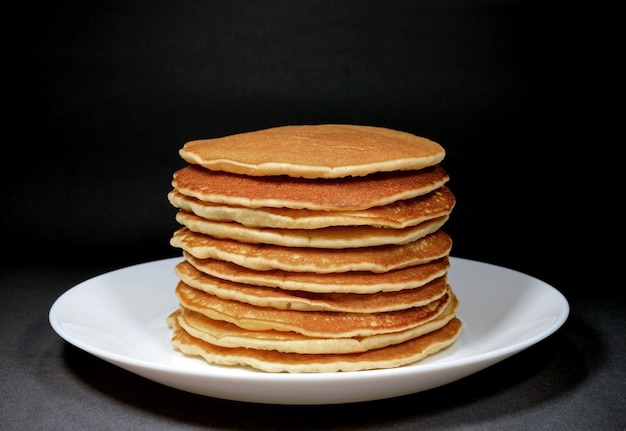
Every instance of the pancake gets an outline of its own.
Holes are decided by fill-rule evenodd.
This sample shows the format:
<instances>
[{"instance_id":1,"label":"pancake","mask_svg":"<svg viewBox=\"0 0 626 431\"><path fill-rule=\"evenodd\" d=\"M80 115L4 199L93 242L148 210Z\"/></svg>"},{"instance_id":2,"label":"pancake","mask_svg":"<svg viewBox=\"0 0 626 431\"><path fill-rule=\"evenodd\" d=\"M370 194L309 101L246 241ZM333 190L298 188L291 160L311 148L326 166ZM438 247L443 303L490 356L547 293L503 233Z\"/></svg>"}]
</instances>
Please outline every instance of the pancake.
<instances>
[{"instance_id":1,"label":"pancake","mask_svg":"<svg viewBox=\"0 0 626 431\"><path fill-rule=\"evenodd\" d=\"M177 317L179 325L191 335L209 343L224 347L238 347L285 352L312 354L341 353L340 354L362 352L400 343L433 331L442 327L454 317L459 301L453 296L451 301L438 317L421 325L403 331L386 334L373 335L368 337L346 338L322 338L310 337L298 333L272 330L255 331L242 328L234 324L209 318L200 313L181 307Z\"/></svg>"},{"instance_id":2,"label":"pancake","mask_svg":"<svg viewBox=\"0 0 626 431\"><path fill-rule=\"evenodd\" d=\"M293 272L278 270L256 271L232 263L214 259L198 259L183 250L183 255L186 261L203 273L226 280L259 286L265 286L289 290L295 290L319 293L351 293L368 294L378 292L388 292L419 287L446 274L450 266L450 262L448 256L422 264L394 270L383 273L375 273L367 271L352 271L340 273L321 274L305 272Z\"/></svg>"},{"instance_id":3,"label":"pancake","mask_svg":"<svg viewBox=\"0 0 626 431\"><path fill-rule=\"evenodd\" d=\"M199 165L208 169L255 176L282 175L311 178L338 178L350 176L361 176L384 171L415 170L435 165L445 158L445 151L438 143L409 133L380 127L343 124L322 124L318 125L289 125L210 139L204 139L187 142L179 152L181 157L189 163Z\"/></svg>"},{"instance_id":4,"label":"pancake","mask_svg":"<svg viewBox=\"0 0 626 431\"><path fill-rule=\"evenodd\" d=\"M340 311L356 313L366 313L391 311L426 305L444 295L447 291L446 276L442 276L415 288L389 292L379 292L367 294L349 293L317 293L280 289L272 287L248 285L221 279L202 273L185 260L175 266L174 270L180 281L192 287L227 300L233 300L261 307L307 311Z\"/></svg>"},{"instance_id":5,"label":"pancake","mask_svg":"<svg viewBox=\"0 0 626 431\"><path fill-rule=\"evenodd\" d=\"M183 194L175 189L168 193L168 200L173 206L195 214L207 220L232 222L236 222L246 226L293 229L314 229L335 226L352 226L365 225L384 228L402 228L416 225L426 220L450 214L455 204L455 197L447 186L443 186L424 195L358 211L331 211L267 207L251 208L206 202Z\"/></svg>"},{"instance_id":6,"label":"pancake","mask_svg":"<svg viewBox=\"0 0 626 431\"><path fill-rule=\"evenodd\" d=\"M343 211L362 210L424 195L445 185L450 178L440 165L419 170L386 172L369 175L365 177L330 179L311 179L293 178L283 175L258 177L208 170L196 165L188 165L176 171L173 175L171 185L182 194L207 202L252 208L268 207L334 211Z\"/></svg>"},{"instance_id":7,"label":"pancake","mask_svg":"<svg viewBox=\"0 0 626 431\"><path fill-rule=\"evenodd\" d=\"M171 341L172 346L185 354L200 357L211 364L230 366L246 366L266 372L311 373L322 373L343 372L391 368L396 368L414 363L438 352L451 345L459 337L462 327L461 321L455 317L441 328L402 343L360 353L340 354L303 354L243 348L231 348L214 345L192 336L180 327L174 318L168 319L173 329Z\"/></svg>"},{"instance_id":8,"label":"pancake","mask_svg":"<svg viewBox=\"0 0 626 431\"><path fill-rule=\"evenodd\" d=\"M170 245L181 250L183 260L173 267L178 280L174 290L179 307L167 317L173 347L183 354L201 357L210 364L243 366L262 371L298 373L352 371L398 367L414 363L451 345L458 337L463 325L456 315L460 303L448 282L452 238L442 230L457 202L447 183L450 178L440 164L446 153L438 143L416 135L380 127L338 124L284 126L210 139L187 141L178 153L189 164L173 173L167 199L177 211L175 219L181 225L170 238Z\"/></svg>"},{"instance_id":9,"label":"pancake","mask_svg":"<svg viewBox=\"0 0 626 431\"><path fill-rule=\"evenodd\" d=\"M442 230L438 230L415 241L406 244L356 248L336 249L329 249L306 247L288 247L262 243L246 243L225 238L218 238L195 232L184 227L177 230L171 238L170 245L181 248L198 259L210 258L230 262L253 270L266 270L279 269L284 271L326 273L353 271L367 271L379 273L424 263L446 256L452 248L451 238Z\"/></svg>"},{"instance_id":10,"label":"pancake","mask_svg":"<svg viewBox=\"0 0 626 431\"><path fill-rule=\"evenodd\" d=\"M418 326L434 319L441 314L453 296L449 293L424 306L386 312L370 313L356 313L317 311L311 312L296 310L276 309L268 307L259 307L237 301L226 300L179 282L175 289L175 293L182 307L198 312L212 319L230 322L242 328L258 331L270 330L291 331L313 337L341 338L367 336L403 331Z\"/></svg>"},{"instance_id":11,"label":"pancake","mask_svg":"<svg viewBox=\"0 0 626 431\"><path fill-rule=\"evenodd\" d=\"M192 231L209 235L218 238L225 238L248 243L261 243L292 247L332 248L337 249L344 248L365 247L395 244L405 244L419 239L438 230L448 220L448 216L443 216L425 221L417 225L401 229L379 228L368 226L338 226L316 229L279 229L251 227L232 222L218 222L204 219L190 212L179 210L176 215L176 220L182 225Z\"/></svg>"}]
</instances>

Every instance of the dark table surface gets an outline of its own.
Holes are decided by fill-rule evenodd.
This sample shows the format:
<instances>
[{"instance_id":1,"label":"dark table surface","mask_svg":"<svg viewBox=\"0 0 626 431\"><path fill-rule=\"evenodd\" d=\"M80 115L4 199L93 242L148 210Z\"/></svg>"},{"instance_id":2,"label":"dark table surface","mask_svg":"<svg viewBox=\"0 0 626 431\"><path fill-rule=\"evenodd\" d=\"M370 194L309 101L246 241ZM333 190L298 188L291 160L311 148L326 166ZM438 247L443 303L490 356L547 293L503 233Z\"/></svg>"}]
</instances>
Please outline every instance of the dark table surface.
<instances>
[{"instance_id":1,"label":"dark table surface","mask_svg":"<svg viewBox=\"0 0 626 431\"><path fill-rule=\"evenodd\" d=\"M623 163L617 152L623 133L619 103L607 103L622 86L616 55L611 14L593 3L534 2L522 0L380 1L197 1L157 2L149 0L63 1L17 3L10 19L16 21L5 57L5 121L0 169L3 188L0 221L4 254L0 267L0 430L330 429L415 430L420 429L626 430L626 306L621 278L623 230L620 210ZM68 344L52 330L47 316L58 296L82 281L112 270L177 255L168 240L177 225L166 197L173 172L184 165L177 151L188 140L222 136L281 124L348 123L384 126L432 138L446 148L445 167L458 202L445 228L454 240L452 255L515 269L553 285L568 299L572 312L555 334L514 356L466 378L438 388L398 398L343 405L286 406L229 401L190 394L141 378Z\"/></svg>"},{"instance_id":2,"label":"dark table surface","mask_svg":"<svg viewBox=\"0 0 626 431\"><path fill-rule=\"evenodd\" d=\"M626 376L625 301L606 297L570 301L571 313L566 323L553 335L524 351L491 367L456 382L424 392L390 399L348 404L299 406L260 404L224 400L187 393L142 378L95 357L63 341L49 326L48 311L57 297L75 284L114 268L95 264L91 266L25 264L2 269L0 279L0 339L2 343L2 365L0 373L3 394L0 421L5 429L39 429L52 430L75 429L150 429L295 429L345 429L405 430L414 429L499 429L622 430L626 425Z\"/></svg>"}]
</instances>

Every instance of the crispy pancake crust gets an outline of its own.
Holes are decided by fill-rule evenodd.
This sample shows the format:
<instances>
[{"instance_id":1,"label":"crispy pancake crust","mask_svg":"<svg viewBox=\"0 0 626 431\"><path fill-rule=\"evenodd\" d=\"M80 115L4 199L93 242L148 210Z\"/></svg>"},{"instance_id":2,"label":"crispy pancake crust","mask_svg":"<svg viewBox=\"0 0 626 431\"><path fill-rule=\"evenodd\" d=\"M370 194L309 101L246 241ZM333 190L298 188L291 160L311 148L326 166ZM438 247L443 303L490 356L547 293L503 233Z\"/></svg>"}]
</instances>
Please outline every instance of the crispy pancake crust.
<instances>
[{"instance_id":1,"label":"crispy pancake crust","mask_svg":"<svg viewBox=\"0 0 626 431\"><path fill-rule=\"evenodd\" d=\"M179 247L200 260L209 258L227 261L253 270L268 270L277 269L296 272L332 273L351 271L369 271L379 273L424 263L446 256L452 248L451 238L443 230L438 230L415 241L405 244L339 249L328 249L308 247L288 247L262 243L246 243L225 238L218 238L195 232L183 227L175 232L170 242L171 246Z\"/></svg>"},{"instance_id":2,"label":"crispy pancake crust","mask_svg":"<svg viewBox=\"0 0 626 431\"><path fill-rule=\"evenodd\" d=\"M172 330L171 345L183 354L199 356L211 364L247 366L260 371L297 373L351 371L398 367L416 362L449 346L458 338L462 325L456 314L459 303L447 281L452 240L442 229L457 201L447 186L449 176L439 164L445 156L444 148L429 139L387 128L344 124L286 126L185 143L178 153L189 165L173 173L168 200L178 211L175 218L182 226L170 237L170 244L182 250L183 261L173 268L179 280L174 290L180 304L166 319Z\"/></svg>"},{"instance_id":3,"label":"crispy pancake crust","mask_svg":"<svg viewBox=\"0 0 626 431\"><path fill-rule=\"evenodd\" d=\"M380 127L344 124L322 124L318 125L290 125L208 139L188 141L179 152L181 157L190 163L200 165L208 169L256 176L277 175L312 178L338 178L350 176L361 176L384 171L421 169L439 163L445 157L445 151L439 144L428 139L405 132Z\"/></svg>"},{"instance_id":4,"label":"crispy pancake crust","mask_svg":"<svg viewBox=\"0 0 626 431\"><path fill-rule=\"evenodd\" d=\"M454 318L441 328L405 342L381 348L359 353L339 354L304 354L241 348L231 348L214 345L189 335L174 319L168 319L173 327L172 346L185 354L199 356L211 364L233 366L247 366L267 372L312 373L369 370L375 369L394 368L414 363L451 345L458 337L461 331L462 323L458 318Z\"/></svg>"},{"instance_id":5,"label":"crispy pancake crust","mask_svg":"<svg viewBox=\"0 0 626 431\"><path fill-rule=\"evenodd\" d=\"M270 330L260 331L247 330L231 323L212 319L200 313L181 307L177 314L178 322L188 333L209 343L225 347L238 347L286 352L313 354L336 353L349 353L362 352L400 343L425 334L440 328L454 318L458 304L458 300L454 296L441 315L434 319L421 325L402 331L389 334L380 334L367 337L343 338L316 338L292 332Z\"/></svg>"},{"instance_id":6,"label":"crispy pancake crust","mask_svg":"<svg viewBox=\"0 0 626 431\"><path fill-rule=\"evenodd\" d=\"M424 195L358 211L331 211L267 207L251 208L206 202L196 198L184 195L175 189L168 193L168 199L173 206L194 214L208 220L240 223L245 226L293 229L315 229L336 226L356 226L365 225L384 228L403 228L416 225L426 220L450 214L455 205L455 197L447 186L443 186Z\"/></svg>"},{"instance_id":7,"label":"crispy pancake crust","mask_svg":"<svg viewBox=\"0 0 626 431\"><path fill-rule=\"evenodd\" d=\"M176 265L174 270L180 281L192 287L224 299L242 302L261 307L307 311L339 311L357 313L366 313L391 311L426 305L444 295L448 290L447 279L445 275L435 279L419 287L391 292L379 292L367 294L349 293L317 293L280 289L270 287L249 285L225 280L202 273L185 260Z\"/></svg>"},{"instance_id":8,"label":"crispy pancake crust","mask_svg":"<svg viewBox=\"0 0 626 431\"><path fill-rule=\"evenodd\" d=\"M366 294L378 292L389 292L418 287L446 274L450 266L449 256L422 264L381 273L375 273L367 271L354 271L339 273L322 274L312 273L300 273L278 270L256 271L227 262L213 259L196 259L188 253L183 251L184 258L198 270L209 275L226 280L247 284L318 293L353 293Z\"/></svg>"},{"instance_id":9,"label":"crispy pancake crust","mask_svg":"<svg viewBox=\"0 0 626 431\"><path fill-rule=\"evenodd\" d=\"M451 300L450 292L424 306L386 312L372 313L353 313L320 311L310 312L295 310L276 309L268 307L259 307L237 301L223 299L179 282L174 291L181 306L200 313L212 319L226 321L246 329L263 331L271 329L281 331L291 331L313 337L337 338L366 336L403 331L433 320L441 314Z\"/></svg>"},{"instance_id":10,"label":"crispy pancake crust","mask_svg":"<svg viewBox=\"0 0 626 431\"><path fill-rule=\"evenodd\" d=\"M368 226L338 226L316 229L278 229L251 227L232 222L218 222L204 219L190 212L179 210L175 217L178 222L192 231L205 234L219 238L226 238L249 243L262 243L293 247L333 248L337 249L409 243L436 231L449 219L448 215L424 221L416 226L412 226L401 229L379 228Z\"/></svg>"},{"instance_id":11,"label":"crispy pancake crust","mask_svg":"<svg viewBox=\"0 0 626 431\"><path fill-rule=\"evenodd\" d=\"M272 176L256 177L208 170L196 165L189 165L175 171L171 185L182 194L207 202L252 208L267 207L332 211L361 210L423 195L437 189L447 183L449 176L439 165L411 171L397 171L373 174L365 177L320 180L314 179L291 178L287 176Z\"/></svg>"}]
</instances>

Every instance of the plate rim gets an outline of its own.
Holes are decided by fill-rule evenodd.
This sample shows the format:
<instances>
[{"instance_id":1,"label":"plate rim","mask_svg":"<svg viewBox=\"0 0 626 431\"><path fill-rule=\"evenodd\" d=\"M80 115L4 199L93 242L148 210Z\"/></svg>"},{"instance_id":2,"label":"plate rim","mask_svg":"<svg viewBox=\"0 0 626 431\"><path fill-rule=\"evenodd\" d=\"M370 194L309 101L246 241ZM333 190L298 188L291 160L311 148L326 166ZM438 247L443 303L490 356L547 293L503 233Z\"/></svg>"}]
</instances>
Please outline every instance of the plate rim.
<instances>
[{"instance_id":1,"label":"plate rim","mask_svg":"<svg viewBox=\"0 0 626 431\"><path fill-rule=\"evenodd\" d=\"M396 396L419 392L449 383L479 371L522 351L552 335L567 321L570 311L569 303L563 293L549 284L537 278L519 271L494 264L460 257L451 256L451 270L462 265L479 266L492 271L503 271L510 275L515 275L532 282L553 296L559 304L559 314L552 323L532 336L506 346L461 358L438 362L420 361L419 365L413 364L403 367L335 373L270 373L255 371L239 374L243 367L225 367L208 364L206 370L191 368L185 368L175 364L166 364L106 351L89 345L66 331L59 320L59 314L65 302L82 290L108 278L122 275L127 271L141 271L152 266L172 266L182 260L182 255L139 263L107 271L82 281L65 291L53 302L48 314L48 320L54 331L66 342L90 354L141 376L165 385L201 395L240 401L280 404L321 404L376 400L390 396L360 395L349 399L326 402L304 395L298 399L272 400L259 399L259 396L221 394L211 390L205 392L186 388L184 384L168 383L159 380L150 375L154 372L170 376L192 377L235 382L283 384L291 385L308 382L359 382L360 384L381 379L424 375L430 373L439 373L443 370L462 367L475 367L475 370L458 378L429 387L392 395ZM458 317L463 321L465 328L465 318L459 313ZM180 353L172 351L172 355Z\"/></svg>"}]
</instances>

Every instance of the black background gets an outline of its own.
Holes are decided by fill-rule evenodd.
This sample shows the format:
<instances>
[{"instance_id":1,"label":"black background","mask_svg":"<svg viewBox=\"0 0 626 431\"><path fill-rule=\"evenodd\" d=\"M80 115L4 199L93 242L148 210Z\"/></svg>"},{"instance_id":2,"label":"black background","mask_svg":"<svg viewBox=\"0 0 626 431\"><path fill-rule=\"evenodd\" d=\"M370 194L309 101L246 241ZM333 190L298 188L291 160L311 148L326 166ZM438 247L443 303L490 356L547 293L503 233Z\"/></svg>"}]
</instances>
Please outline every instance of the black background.
<instances>
[{"instance_id":1,"label":"black background","mask_svg":"<svg viewBox=\"0 0 626 431\"><path fill-rule=\"evenodd\" d=\"M6 140L3 160L6 192L1 221L11 266L25 259L82 264L87 260L104 259L112 267L178 255L167 243L177 224L166 198L172 173L183 165L177 150L187 141L288 124L349 123L390 127L431 138L447 148L444 165L451 178L450 184L458 203L446 228L455 241L452 255L493 263L526 272L573 296L583 291L604 271L593 271L594 262L606 264L611 255L606 248L618 233L607 233L616 195L606 190L615 174L604 166L616 146L603 137L620 110L605 109L612 67L600 62L616 57L596 43L611 27L599 25L589 6L560 8L550 2L502 0L444 1L227 1L88 1L26 3L20 33L24 36L17 59L6 70L17 79L7 82L10 105L8 127L14 137Z\"/></svg>"},{"instance_id":2,"label":"black background","mask_svg":"<svg viewBox=\"0 0 626 431\"><path fill-rule=\"evenodd\" d=\"M346 1L204 1L62 0L17 3L5 16L3 147L0 163L4 187L0 217L4 254L0 266L0 378L3 397L0 421L8 429L215 429L318 429L624 429L626 303L623 298L621 201L622 81L619 14L595 3L516 0ZM443 163L458 203L444 229L454 238L453 255L513 268L548 282L567 296L572 310L563 328L543 342L477 374L434 390L362 404L329 406L276 406L240 403L189 394L140 378L64 342L50 327L47 313L57 297L80 282L115 268L180 255L168 242L177 225L167 196L173 171L185 165L177 153L185 142L284 124L351 123L389 127L428 137L442 144L448 153Z\"/></svg>"},{"instance_id":3,"label":"black background","mask_svg":"<svg viewBox=\"0 0 626 431\"><path fill-rule=\"evenodd\" d=\"M17 263L24 258L76 262L105 258L113 267L178 255L167 243L176 224L166 197L173 171L184 165L176 152L187 140L220 136L285 124L350 123L390 127L428 137L442 144L448 150L444 164L458 203L446 228L455 241L453 255L519 269L572 294L593 278L572 270L571 261L588 260L592 247L581 247L581 238L590 231L590 203L581 192L592 187L590 167L605 157L588 140L595 133L589 115L600 81L589 75L597 69L597 52L573 16L578 11L558 9L549 2L479 0L475 1L236 1L232 2L78 1L47 2L30 12L23 28L29 37L17 67L23 84L13 111L22 116L18 134L7 145L13 154L3 156L9 176L2 221L7 242Z\"/></svg>"}]
</instances>

